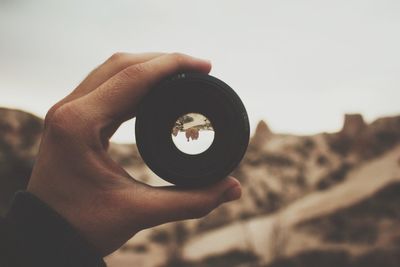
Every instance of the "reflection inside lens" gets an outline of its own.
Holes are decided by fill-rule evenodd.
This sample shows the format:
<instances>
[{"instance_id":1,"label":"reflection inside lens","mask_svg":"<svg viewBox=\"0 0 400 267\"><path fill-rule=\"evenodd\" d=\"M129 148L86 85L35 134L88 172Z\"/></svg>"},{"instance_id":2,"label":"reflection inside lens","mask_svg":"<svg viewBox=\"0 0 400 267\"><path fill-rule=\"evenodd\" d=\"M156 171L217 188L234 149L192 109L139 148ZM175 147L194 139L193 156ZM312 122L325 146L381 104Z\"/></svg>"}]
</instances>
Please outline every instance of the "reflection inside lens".
<instances>
[{"instance_id":1,"label":"reflection inside lens","mask_svg":"<svg viewBox=\"0 0 400 267\"><path fill-rule=\"evenodd\" d=\"M212 125L209 119L203 115L198 113L188 113L178 118L175 123L171 131L173 141L176 147L181 151L187 154L195 155L203 152L207 150L211 145L214 139L214 130Z\"/></svg>"}]
</instances>

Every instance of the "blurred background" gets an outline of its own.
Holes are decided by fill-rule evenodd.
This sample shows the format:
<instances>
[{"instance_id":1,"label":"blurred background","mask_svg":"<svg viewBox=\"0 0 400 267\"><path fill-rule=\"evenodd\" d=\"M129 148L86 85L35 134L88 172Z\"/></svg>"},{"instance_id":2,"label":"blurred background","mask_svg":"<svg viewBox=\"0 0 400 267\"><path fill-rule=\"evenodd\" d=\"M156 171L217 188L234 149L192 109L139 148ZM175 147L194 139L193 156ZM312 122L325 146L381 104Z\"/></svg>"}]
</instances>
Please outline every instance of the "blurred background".
<instances>
[{"instance_id":1,"label":"blurred background","mask_svg":"<svg viewBox=\"0 0 400 267\"><path fill-rule=\"evenodd\" d=\"M140 233L107 259L108 266L270 266L400 266L400 77L400 2L395 0L279 1L240 1L230 0L210 1L104 1L0 0L0 214L4 214L15 191L26 186L38 148L42 127L42 119L51 106L71 91L90 71L116 52L142 52L149 51L182 52L211 60L214 66L211 74L227 82L242 98L250 117L252 136L245 158L233 173L243 184L243 198L234 204L224 205L203 219L167 224ZM110 154L136 178L154 185L164 184L143 163L134 144L134 119L124 124L113 138Z\"/></svg>"}]
</instances>

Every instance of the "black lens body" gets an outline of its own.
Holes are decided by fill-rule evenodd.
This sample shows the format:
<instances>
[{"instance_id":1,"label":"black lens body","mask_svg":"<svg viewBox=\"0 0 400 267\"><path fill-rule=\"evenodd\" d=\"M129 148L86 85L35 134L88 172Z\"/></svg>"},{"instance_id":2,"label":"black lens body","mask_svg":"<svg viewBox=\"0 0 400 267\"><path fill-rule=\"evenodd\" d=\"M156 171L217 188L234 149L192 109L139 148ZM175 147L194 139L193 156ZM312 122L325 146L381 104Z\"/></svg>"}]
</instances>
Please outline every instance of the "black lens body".
<instances>
[{"instance_id":1,"label":"black lens body","mask_svg":"<svg viewBox=\"0 0 400 267\"><path fill-rule=\"evenodd\" d=\"M249 140L249 123L247 113L242 102L236 93L226 84L220 80L207 74L191 73L184 73L169 78L162 82L148 93L139 106L136 119L136 139L138 150L145 162L153 172L163 179L176 185L187 187L195 187L208 185L219 181L229 175L240 162L247 148ZM207 117L212 123L215 133L213 142L207 150L197 155L191 155L181 152L175 145L172 139L171 130L178 118L186 113L198 113Z\"/></svg>"}]
</instances>

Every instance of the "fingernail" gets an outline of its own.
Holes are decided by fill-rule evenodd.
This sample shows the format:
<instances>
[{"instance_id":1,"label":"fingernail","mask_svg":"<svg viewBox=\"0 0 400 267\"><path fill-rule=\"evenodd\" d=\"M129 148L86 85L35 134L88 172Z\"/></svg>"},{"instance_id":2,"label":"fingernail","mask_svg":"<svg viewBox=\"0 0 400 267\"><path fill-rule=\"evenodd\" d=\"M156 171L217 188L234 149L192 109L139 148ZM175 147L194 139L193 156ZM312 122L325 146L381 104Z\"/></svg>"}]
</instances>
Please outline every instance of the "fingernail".
<instances>
[{"instance_id":1,"label":"fingernail","mask_svg":"<svg viewBox=\"0 0 400 267\"><path fill-rule=\"evenodd\" d=\"M241 187L238 185L233 187L228 189L228 190L224 192L222 199L223 199L223 202L227 202L239 199L241 196Z\"/></svg>"}]
</instances>

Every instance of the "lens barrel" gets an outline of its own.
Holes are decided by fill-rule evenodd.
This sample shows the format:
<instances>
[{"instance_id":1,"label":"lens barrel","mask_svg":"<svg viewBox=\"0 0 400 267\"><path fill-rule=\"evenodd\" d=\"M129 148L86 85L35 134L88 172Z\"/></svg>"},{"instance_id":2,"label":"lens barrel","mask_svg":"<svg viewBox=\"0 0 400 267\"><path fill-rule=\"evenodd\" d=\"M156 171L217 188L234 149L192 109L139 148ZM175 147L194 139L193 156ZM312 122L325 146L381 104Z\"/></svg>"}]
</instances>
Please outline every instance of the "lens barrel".
<instances>
[{"instance_id":1,"label":"lens barrel","mask_svg":"<svg viewBox=\"0 0 400 267\"><path fill-rule=\"evenodd\" d=\"M145 96L138 109L135 128L137 147L144 161L153 172L163 179L176 185L187 187L195 187L208 185L220 181L230 174L240 162L247 148L249 140L249 124L247 112L241 100L231 87L222 81L210 75L197 73L182 73L166 79L154 88ZM215 132L214 139L210 147L202 153L194 155L184 153L177 148L173 142L171 135L171 131L178 117L189 113L199 113L210 119Z\"/></svg>"}]
</instances>

